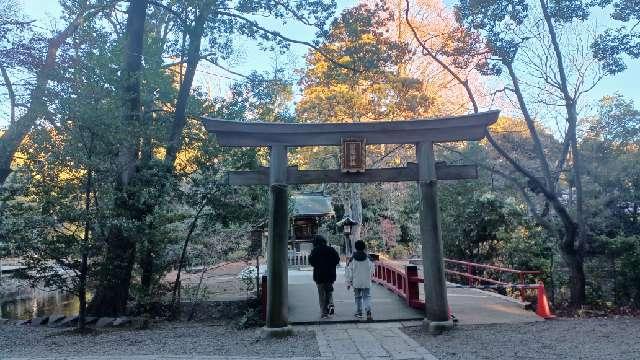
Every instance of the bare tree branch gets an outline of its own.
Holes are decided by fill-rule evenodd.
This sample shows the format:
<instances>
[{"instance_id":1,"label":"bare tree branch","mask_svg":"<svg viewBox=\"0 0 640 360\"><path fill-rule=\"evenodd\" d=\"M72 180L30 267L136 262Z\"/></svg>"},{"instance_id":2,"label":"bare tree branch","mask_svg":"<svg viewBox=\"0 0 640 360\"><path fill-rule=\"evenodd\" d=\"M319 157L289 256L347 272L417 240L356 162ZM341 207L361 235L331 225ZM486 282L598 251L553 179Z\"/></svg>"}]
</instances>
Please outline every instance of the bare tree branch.
<instances>
[{"instance_id":1,"label":"bare tree branch","mask_svg":"<svg viewBox=\"0 0 640 360\"><path fill-rule=\"evenodd\" d=\"M360 71L352 67L342 64L328 54L323 49L312 43L307 41L297 40L283 35L280 32L268 29L262 26L256 21L241 15L223 11L217 11L218 14L226 16L240 20L248 24L257 30L268 35L279 39L289 43L304 45L312 49L317 52L331 63L339 67L354 73L360 73Z\"/></svg>"},{"instance_id":2,"label":"bare tree branch","mask_svg":"<svg viewBox=\"0 0 640 360\"><path fill-rule=\"evenodd\" d=\"M405 0L406 7L405 10L405 20L411 31L415 39L418 43L422 49L423 53L428 56L435 61L444 69L458 82L463 86L472 105L475 113L477 113L479 110L476 100L472 91L469 84L468 79L462 79L449 65L444 62L430 50L428 46L421 40L415 28L410 20L409 14L410 8L410 4L409 0Z\"/></svg>"},{"instance_id":3,"label":"bare tree branch","mask_svg":"<svg viewBox=\"0 0 640 360\"><path fill-rule=\"evenodd\" d=\"M5 86L7 89L8 95L10 102L10 125L14 124L15 120L16 101L16 97L11 80L10 79L4 66L0 63L0 72L2 75Z\"/></svg>"}]
</instances>

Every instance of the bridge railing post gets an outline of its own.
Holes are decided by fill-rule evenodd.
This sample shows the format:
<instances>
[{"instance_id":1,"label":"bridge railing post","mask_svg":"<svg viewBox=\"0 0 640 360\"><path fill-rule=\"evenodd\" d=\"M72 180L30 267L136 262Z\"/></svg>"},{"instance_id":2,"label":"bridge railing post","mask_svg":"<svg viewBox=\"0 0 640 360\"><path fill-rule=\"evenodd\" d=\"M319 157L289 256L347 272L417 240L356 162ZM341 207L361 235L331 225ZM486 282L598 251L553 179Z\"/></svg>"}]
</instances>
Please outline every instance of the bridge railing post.
<instances>
[{"instance_id":1,"label":"bridge railing post","mask_svg":"<svg viewBox=\"0 0 640 360\"><path fill-rule=\"evenodd\" d=\"M407 303L411 306L420 300L419 297L419 292L418 269L416 265L408 265L405 267L405 271L407 282L407 286L405 290Z\"/></svg>"}]
</instances>

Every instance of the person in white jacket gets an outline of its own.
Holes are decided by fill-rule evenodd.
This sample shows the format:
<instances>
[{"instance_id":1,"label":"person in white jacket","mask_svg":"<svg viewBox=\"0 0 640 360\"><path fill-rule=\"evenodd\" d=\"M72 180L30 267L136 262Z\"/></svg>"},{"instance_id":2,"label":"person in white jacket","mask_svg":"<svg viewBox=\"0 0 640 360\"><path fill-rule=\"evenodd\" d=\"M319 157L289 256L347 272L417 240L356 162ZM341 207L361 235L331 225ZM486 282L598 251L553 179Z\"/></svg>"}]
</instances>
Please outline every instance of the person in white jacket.
<instances>
[{"instance_id":1,"label":"person in white jacket","mask_svg":"<svg viewBox=\"0 0 640 360\"><path fill-rule=\"evenodd\" d=\"M362 240L354 242L355 250L352 257L348 261L345 270L345 274L347 289L354 288L354 294L356 306L355 318L363 318L363 306L366 313L367 321L372 321L371 296L371 276L374 270L374 266L367 253L365 252L366 246Z\"/></svg>"}]
</instances>

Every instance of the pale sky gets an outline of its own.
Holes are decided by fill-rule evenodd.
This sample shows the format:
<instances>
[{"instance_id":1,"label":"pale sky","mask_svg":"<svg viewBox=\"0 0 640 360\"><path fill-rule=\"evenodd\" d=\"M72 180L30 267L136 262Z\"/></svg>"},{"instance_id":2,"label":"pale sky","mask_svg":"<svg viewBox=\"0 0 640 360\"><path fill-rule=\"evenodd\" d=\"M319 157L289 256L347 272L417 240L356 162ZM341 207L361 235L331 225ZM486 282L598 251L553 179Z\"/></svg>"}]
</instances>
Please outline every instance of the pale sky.
<instances>
[{"instance_id":1,"label":"pale sky","mask_svg":"<svg viewBox=\"0 0 640 360\"><path fill-rule=\"evenodd\" d=\"M304 56L308 49L304 46L292 46L290 53L283 56L263 52L248 41L241 41L242 55L228 66L235 71L246 74L254 70L262 72L272 70L276 63L299 68L304 66ZM624 72L615 76L606 77L590 93L584 101L593 103L602 97L618 92L635 101L636 107L640 107L640 87L637 83L640 79L640 60L628 61L628 69ZM23 9L28 17L37 20L37 25L44 28L51 28L52 24L60 23L59 16L60 11L57 0L21 0L23 4ZM225 93L228 86L233 80L238 78L223 71L209 66L199 66L199 73L195 83L215 94ZM290 24L284 29L280 29L287 35L295 38L310 41L313 37L313 32L301 25ZM358 1L350 0L338 0L338 11L353 5ZM4 109L0 113L0 127L8 122L4 117L9 111ZM6 106L6 99L0 99L0 106ZM0 89L0 96L6 97L5 89ZM446 4L452 1L445 1Z\"/></svg>"}]
</instances>

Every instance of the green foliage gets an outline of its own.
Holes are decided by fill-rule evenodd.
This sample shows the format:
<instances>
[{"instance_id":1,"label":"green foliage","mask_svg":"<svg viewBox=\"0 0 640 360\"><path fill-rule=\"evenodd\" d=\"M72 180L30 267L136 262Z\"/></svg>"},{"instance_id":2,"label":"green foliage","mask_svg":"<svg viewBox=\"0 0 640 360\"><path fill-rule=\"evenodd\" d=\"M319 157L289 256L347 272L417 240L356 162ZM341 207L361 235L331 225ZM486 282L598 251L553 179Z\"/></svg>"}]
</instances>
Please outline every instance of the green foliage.
<instances>
[{"instance_id":1,"label":"green foliage","mask_svg":"<svg viewBox=\"0 0 640 360\"><path fill-rule=\"evenodd\" d=\"M598 114L589 125L588 137L603 141L608 147L620 149L622 152L625 146L640 142L640 111L635 109L633 101L619 94L605 97L600 100Z\"/></svg>"},{"instance_id":2,"label":"green foliage","mask_svg":"<svg viewBox=\"0 0 640 360\"><path fill-rule=\"evenodd\" d=\"M520 45L520 39L514 32L517 28L523 24L529 15L530 7L527 0L519 0L515 1L503 0L462 0L455 8L457 21L467 28L470 32L480 32L484 35L493 54L497 56L505 62L512 63Z\"/></svg>"},{"instance_id":3,"label":"green foliage","mask_svg":"<svg viewBox=\"0 0 640 360\"><path fill-rule=\"evenodd\" d=\"M290 110L290 104L293 98L293 91L291 81L285 79L280 69L274 78L269 78L262 74L255 72L251 73L245 80L236 83L231 86L231 94L233 101L229 103L225 110L226 112L236 114L236 119L241 119L249 121L293 122L294 118Z\"/></svg>"},{"instance_id":4,"label":"green foliage","mask_svg":"<svg viewBox=\"0 0 640 360\"><path fill-rule=\"evenodd\" d=\"M397 245L393 247L388 251L388 255L393 259L406 259L411 256L415 254L415 248L414 246L402 244L403 245Z\"/></svg>"},{"instance_id":5,"label":"green foliage","mask_svg":"<svg viewBox=\"0 0 640 360\"><path fill-rule=\"evenodd\" d=\"M603 33L598 35L591 47L595 58L601 62L605 71L611 74L615 74L624 71L627 67L625 60L625 55L636 59L640 58L640 31L637 26L637 22L640 21L640 0L599 0L598 5L603 6L612 5L611 19L624 23L629 23L630 26L622 25L615 28L606 29Z\"/></svg>"},{"instance_id":6,"label":"green foliage","mask_svg":"<svg viewBox=\"0 0 640 360\"><path fill-rule=\"evenodd\" d=\"M581 146L585 160L591 165L586 167L590 181L587 185L586 190L589 196L588 206L592 219L590 226L591 232L596 235L604 235L613 238L619 235L635 235L640 234L640 225L638 225L638 215L640 211L640 169L637 165L640 161L640 154L639 150L640 140L639 136L640 116L638 111L634 109L633 103L620 96L602 98L600 105L600 116L591 120L589 125L587 134Z\"/></svg>"},{"instance_id":7,"label":"green foliage","mask_svg":"<svg viewBox=\"0 0 640 360\"><path fill-rule=\"evenodd\" d=\"M640 308L640 235L627 236L621 235L613 238L609 238L605 236L600 236L597 240L604 249L608 257L614 259L615 277L613 280L617 285L615 290L618 303L624 304L629 303Z\"/></svg>"},{"instance_id":8,"label":"green foliage","mask_svg":"<svg viewBox=\"0 0 640 360\"><path fill-rule=\"evenodd\" d=\"M452 258L482 263L500 264L522 269L549 270L550 266L549 262L551 251L547 234L539 227L532 223L523 207L512 198L501 199L496 193L484 191L478 184L452 185L443 191L442 196L443 241L445 256Z\"/></svg>"}]
</instances>

